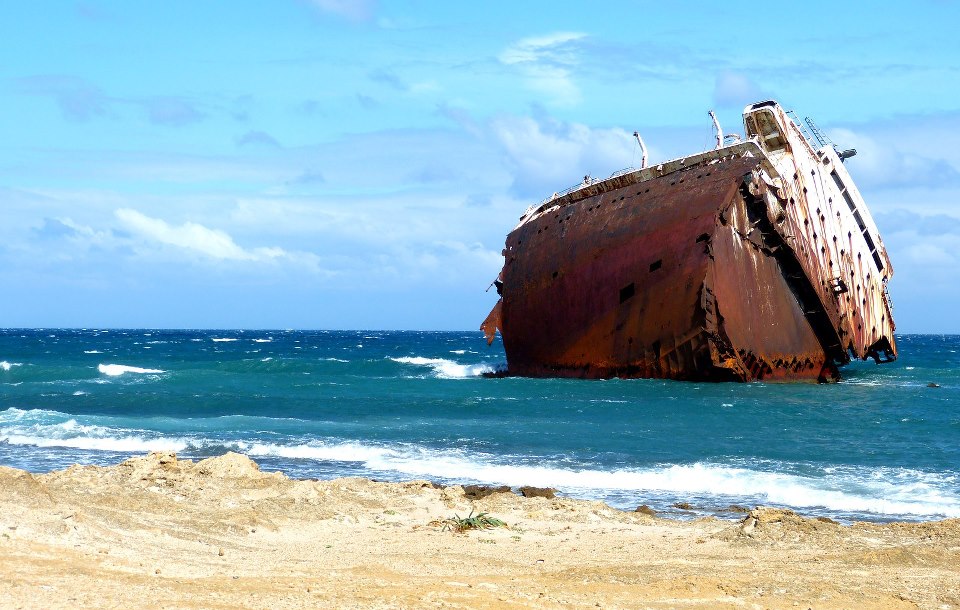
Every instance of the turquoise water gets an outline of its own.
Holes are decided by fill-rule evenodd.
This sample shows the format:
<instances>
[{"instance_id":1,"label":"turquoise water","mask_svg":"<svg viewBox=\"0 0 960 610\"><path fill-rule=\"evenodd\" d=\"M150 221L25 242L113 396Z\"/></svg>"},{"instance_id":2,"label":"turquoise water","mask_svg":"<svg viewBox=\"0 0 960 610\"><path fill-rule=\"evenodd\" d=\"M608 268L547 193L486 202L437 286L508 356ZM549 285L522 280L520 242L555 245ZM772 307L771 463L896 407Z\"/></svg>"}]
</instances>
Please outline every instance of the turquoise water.
<instances>
[{"instance_id":1,"label":"turquoise water","mask_svg":"<svg viewBox=\"0 0 960 610\"><path fill-rule=\"evenodd\" d=\"M480 332L49 330L0 330L0 464L42 473L77 463L106 465L154 450L175 450L181 458L199 459L235 450L250 456L266 470L280 470L293 477L362 476L382 480L427 479L441 483L476 483L554 487L569 496L602 500L626 510L645 504L678 518L707 514L728 515L730 505L780 506L846 521L960 517L960 336L905 335L899 338L900 360L892 364L857 363L844 368L840 384L703 384L648 380L581 381L481 377L506 361L499 341L488 348ZM679 501L693 505L691 512L672 507Z\"/></svg>"}]
</instances>

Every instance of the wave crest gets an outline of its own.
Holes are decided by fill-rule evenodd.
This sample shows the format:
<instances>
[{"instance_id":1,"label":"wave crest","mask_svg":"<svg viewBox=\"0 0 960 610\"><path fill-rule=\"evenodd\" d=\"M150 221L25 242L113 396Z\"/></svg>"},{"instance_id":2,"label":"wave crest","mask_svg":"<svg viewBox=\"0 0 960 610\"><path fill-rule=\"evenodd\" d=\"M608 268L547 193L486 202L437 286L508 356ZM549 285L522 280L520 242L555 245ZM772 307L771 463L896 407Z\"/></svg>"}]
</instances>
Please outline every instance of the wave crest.
<instances>
[{"instance_id":1,"label":"wave crest","mask_svg":"<svg viewBox=\"0 0 960 610\"><path fill-rule=\"evenodd\" d=\"M151 369L125 365L119 364L104 364L102 363L98 365L98 371L103 374L109 376L119 376L126 373L147 374L164 374L166 371L159 369Z\"/></svg>"},{"instance_id":2,"label":"wave crest","mask_svg":"<svg viewBox=\"0 0 960 610\"><path fill-rule=\"evenodd\" d=\"M431 367L436 377L447 379L460 379L480 376L486 373L494 373L497 369L488 363L466 364L461 364L448 359L438 358L412 357L391 357L390 360L403 364L409 364L419 366L427 366Z\"/></svg>"}]
</instances>

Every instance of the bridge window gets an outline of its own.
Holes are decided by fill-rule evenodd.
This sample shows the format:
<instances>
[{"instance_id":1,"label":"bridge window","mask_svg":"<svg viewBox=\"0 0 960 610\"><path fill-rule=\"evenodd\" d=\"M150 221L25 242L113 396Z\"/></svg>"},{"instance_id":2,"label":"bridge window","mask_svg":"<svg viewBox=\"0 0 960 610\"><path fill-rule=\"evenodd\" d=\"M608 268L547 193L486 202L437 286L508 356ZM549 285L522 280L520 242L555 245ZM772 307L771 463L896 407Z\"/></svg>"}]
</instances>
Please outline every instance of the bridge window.
<instances>
[{"instance_id":1,"label":"bridge window","mask_svg":"<svg viewBox=\"0 0 960 610\"><path fill-rule=\"evenodd\" d=\"M767 151L772 152L783 150L786 146L786 139L779 125L773 112L766 110L760 110L747 117L746 121L747 137L758 137L762 145Z\"/></svg>"}]
</instances>

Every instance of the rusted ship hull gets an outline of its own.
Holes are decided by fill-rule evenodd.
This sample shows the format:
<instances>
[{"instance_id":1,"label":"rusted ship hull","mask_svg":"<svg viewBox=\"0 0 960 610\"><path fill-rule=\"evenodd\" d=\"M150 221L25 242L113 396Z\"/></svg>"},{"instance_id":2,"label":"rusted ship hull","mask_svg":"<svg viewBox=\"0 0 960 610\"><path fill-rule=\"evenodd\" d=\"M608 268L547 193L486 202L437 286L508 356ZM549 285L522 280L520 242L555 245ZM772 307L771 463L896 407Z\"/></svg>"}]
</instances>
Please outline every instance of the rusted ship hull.
<instances>
[{"instance_id":1,"label":"rusted ship hull","mask_svg":"<svg viewBox=\"0 0 960 610\"><path fill-rule=\"evenodd\" d=\"M642 377L714 381L789 380L831 381L839 378L838 367L854 357L895 358L892 329L885 293L858 282L857 263L863 276L863 258L845 254L811 256L808 250L821 243L837 244L836 235L816 234L808 245L802 232L811 230L802 188L770 179L775 171L755 143L703 155L694 162L633 173L592 184L540 207L508 235L498 289L503 296L482 326L489 338L499 329L507 355L507 375L597 378ZM868 293L884 308L884 328L863 331L865 300L853 310L846 295L847 280L856 286L856 295ZM849 265L854 276L838 284L835 277L843 278ZM865 276L880 281L875 270Z\"/></svg>"}]
</instances>

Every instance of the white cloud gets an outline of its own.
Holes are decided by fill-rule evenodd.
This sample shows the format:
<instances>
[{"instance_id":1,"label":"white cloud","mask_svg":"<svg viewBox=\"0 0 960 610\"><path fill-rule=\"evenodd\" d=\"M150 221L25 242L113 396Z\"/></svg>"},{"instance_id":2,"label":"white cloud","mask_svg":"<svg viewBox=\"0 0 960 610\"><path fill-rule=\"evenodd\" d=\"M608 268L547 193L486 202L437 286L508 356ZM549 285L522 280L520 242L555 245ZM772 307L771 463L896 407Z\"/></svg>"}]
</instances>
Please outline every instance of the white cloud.
<instances>
[{"instance_id":1,"label":"white cloud","mask_svg":"<svg viewBox=\"0 0 960 610\"><path fill-rule=\"evenodd\" d=\"M44 218L44 226L36 232L41 235L61 235L89 245L101 245L107 243L110 238L109 232L99 231L89 226L78 223L68 217Z\"/></svg>"},{"instance_id":2,"label":"white cloud","mask_svg":"<svg viewBox=\"0 0 960 610\"><path fill-rule=\"evenodd\" d=\"M163 220L149 217L135 210L124 208L115 211L116 218L130 231L151 242L172 246L201 254L214 259L245 261L263 261L274 260L291 256L285 250L276 247L247 249L240 247L229 235L222 231L208 228L197 223L189 222L176 226L170 224Z\"/></svg>"},{"instance_id":3,"label":"white cloud","mask_svg":"<svg viewBox=\"0 0 960 610\"><path fill-rule=\"evenodd\" d=\"M546 59L563 63L573 63L573 55L565 44L582 39L587 35L582 33L568 32L559 32L545 36L524 38L501 53L500 60L507 64L515 64L541 61Z\"/></svg>"},{"instance_id":4,"label":"white cloud","mask_svg":"<svg viewBox=\"0 0 960 610\"><path fill-rule=\"evenodd\" d=\"M863 132L842 128L830 129L830 137L842 148L853 148L858 151L850 169L862 190L866 187L895 187L940 186L957 182L960 178L956 165L960 160L955 151L946 151L953 159L937 157L939 153L935 148L927 146L919 150L908 141L893 137L876 138Z\"/></svg>"},{"instance_id":5,"label":"white cloud","mask_svg":"<svg viewBox=\"0 0 960 610\"><path fill-rule=\"evenodd\" d=\"M911 262L920 265L954 268L959 261L953 251L954 250L955 236L950 236L949 243L936 243L942 240L932 240L928 237L923 238L923 242L915 243L905 249L904 254Z\"/></svg>"},{"instance_id":6,"label":"white cloud","mask_svg":"<svg viewBox=\"0 0 960 610\"><path fill-rule=\"evenodd\" d=\"M546 103L569 105L578 104L581 100L581 94L571 75L571 69L578 64L578 42L586 37L585 33L559 32L549 35L522 39L501 52L498 59L505 65L517 67L525 77L530 88L547 96Z\"/></svg>"},{"instance_id":7,"label":"white cloud","mask_svg":"<svg viewBox=\"0 0 960 610\"><path fill-rule=\"evenodd\" d=\"M485 247L479 242L467 243L449 240L436 242L432 245L438 252L442 253L448 267L450 259L458 260L460 265L467 265L485 268L498 268L503 262L502 255L499 250L495 251ZM451 270L456 272L456 268Z\"/></svg>"},{"instance_id":8,"label":"white cloud","mask_svg":"<svg viewBox=\"0 0 960 610\"><path fill-rule=\"evenodd\" d=\"M513 188L519 195L545 197L553 192L578 183L586 173L602 177L631 165L636 144L633 136L623 129L594 129L578 123L539 122L529 117L504 116L493 121L492 129L515 170Z\"/></svg>"}]
</instances>

